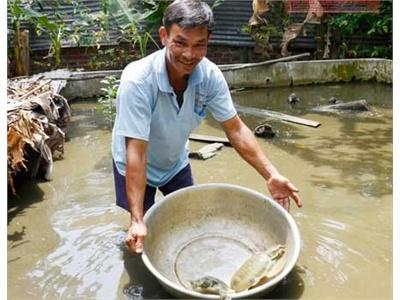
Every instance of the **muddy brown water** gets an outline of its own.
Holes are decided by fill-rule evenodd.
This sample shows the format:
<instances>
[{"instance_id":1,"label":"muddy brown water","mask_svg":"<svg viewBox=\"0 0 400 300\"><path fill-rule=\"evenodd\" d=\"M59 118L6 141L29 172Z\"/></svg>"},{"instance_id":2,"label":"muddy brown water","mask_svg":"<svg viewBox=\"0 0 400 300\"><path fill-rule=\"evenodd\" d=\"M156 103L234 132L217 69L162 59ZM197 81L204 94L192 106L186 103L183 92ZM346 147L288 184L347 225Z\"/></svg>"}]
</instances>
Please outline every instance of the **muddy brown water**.
<instances>
[{"instance_id":1,"label":"muddy brown water","mask_svg":"<svg viewBox=\"0 0 400 300\"><path fill-rule=\"evenodd\" d=\"M295 269L265 298L326 299L392 299L392 86L364 83L244 91L233 94L234 101L241 105L274 110L321 122L319 129L251 116L241 116L250 129L267 120L277 134L273 139L258 139L263 150L284 175L288 176L300 190L304 205L300 210L292 205L291 213L301 232L301 253ZM140 259L129 254L122 243L129 220L128 214L115 206L110 149L111 134L92 102L77 102L72 104L73 117L70 127L63 160L56 161L52 181L27 183L19 188L19 197L8 198L8 299L118 299L135 298L124 294L125 288L142 287L142 297L159 299L172 298L146 269ZM232 148L224 147L216 156L206 161L191 160L196 183L224 182L241 185L262 192L266 192L265 183L252 168L242 161ZM371 112L358 114L332 114L312 112L311 108L324 103L332 96L348 101L365 98L371 106ZM224 136L219 125L208 117L195 132L202 134ZM293 108L287 102L287 96L294 91L302 100ZM204 144L197 142L190 142L191 149L198 150Z\"/></svg>"}]
</instances>

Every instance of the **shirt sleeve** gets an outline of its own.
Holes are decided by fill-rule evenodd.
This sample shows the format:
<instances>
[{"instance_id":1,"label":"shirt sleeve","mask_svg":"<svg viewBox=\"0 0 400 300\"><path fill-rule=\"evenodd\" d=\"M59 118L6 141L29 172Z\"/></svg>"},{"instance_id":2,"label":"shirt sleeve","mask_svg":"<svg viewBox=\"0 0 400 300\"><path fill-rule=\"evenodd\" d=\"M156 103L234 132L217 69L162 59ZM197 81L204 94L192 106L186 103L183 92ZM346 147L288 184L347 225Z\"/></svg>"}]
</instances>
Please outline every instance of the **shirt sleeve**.
<instances>
[{"instance_id":1,"label":"shirt sleeve","mask_svg":"<svg viewBox=\"0 0 400 300\"><path fill-rule=\"evenodd\" d=\"M117 111L115 124L116 128L116 135L139 139L145 141L149 141L150 126L152 114L151 100L150 94L145 92L147 91L142 84L129 81L122 81L118 90L116 107Z\"/></svg>"},{"instance_id":2,"label":"shirt sleeve","mask_svg":"<svg viewBox=\"0 0 400 300\"><path fill-rule=\"evenodd\" d=\"M215 66L213 70L209 85L208 102L209 103L208 107L211 113L215 119L219 122L223 122L228 120L235 116L237 112L234 106L229 89L229 88L223 75L219 68Z\"/></svg>"}]
</instances>

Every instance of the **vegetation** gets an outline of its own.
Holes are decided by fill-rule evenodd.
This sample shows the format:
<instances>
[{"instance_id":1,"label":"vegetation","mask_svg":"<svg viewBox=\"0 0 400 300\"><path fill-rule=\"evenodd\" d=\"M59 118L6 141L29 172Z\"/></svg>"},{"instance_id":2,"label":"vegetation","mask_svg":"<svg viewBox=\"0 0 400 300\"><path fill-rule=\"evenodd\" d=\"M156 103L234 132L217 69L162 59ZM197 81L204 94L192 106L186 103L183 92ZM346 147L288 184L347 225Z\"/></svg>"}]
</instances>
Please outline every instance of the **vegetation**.
<instances>
[{"instance_id":1,"label":"vegetation","mask_svg":"<svg viewBox=\"0 0 400 300\"><path fill-rule=\"evenodd\" d=\"M247 24L242 27L241 32L250 34L255 43L254 52L259 55L263 59L270 59L274 52L273 46L270 41L271 37L282 37L285 28L289 23L289 17L287 12L282 1L275 1L268 4L270 8L263 16L260 16L258 24L251 24L250 25L251 21Z\"/></svg>"},{"instance_id":2,"label":"vegetation","mask_svg":"<svg viewBox=\"0 0 400 300\"><path fill-rule=\"evenodd\" d=\"M61 66L61 50L63 44L90 47L95 46L99 52L93 56L88 65L95 68L115 66L122 64L121 57L115 52L125 52L107 49L101 50L102 45L109 43L111 24L118 29L119 33L117 43L124 42L131 45L132 49L137 50L137 57L145 56L150 41L156 48L160 47L150 34L161 24L164 11L171 1L150 0L136 1L114 0L100 0L100 11L92 12L77 0L7 0L10 17L9 19L13 28L13 37L15 41L15 46L9 59L15 61L18 74L23 74L20 58L20 51L19 38L21 22L28 22L38 36L44 34L49 37L50 45L48 55L44 58L52 58L52 68L57 68ZM68 23L62 9L63 5L73 6L73 21ZM224 0L215 0L212 5L213 9L222 4ZM100 57L110 58L103 63L95 62ZM48 15L43 11L52 7L52 16ZM125 60L132 59L132 55L128 55ZM42 65L47 63L35 62Z\"/></svg>"},{"instance_id":3,"label":"vegetation","mask_svg":"<svg viewBox=\"0 0 400 300\"><path fill-rule=\"evenodd\" d=\"M380 1L380 13L358 13L331 15L329 22L330 27L340 33L341 41L339 47L339 55L341 58L352 57L369 57L392 58L392 43L385 45L375 46L359 44L355 45L350 43L350 36L358 35L363 40L367 38L383 36L392 36L392 23L393 3L390 1Z\"/></svg>"},{"instance_id":4,"label":"vegetation","mask_svg":"<svg viewBox=\"0 0 400 300\"><path fill-rule=\"evenodd\" d=\"M100 10L94 13L79 0L7 0L9 15L9 21L12 28L14 45L9 54L9 60L15 62L17 75L23 73L20 55L21 48L19 36L22 22L28 22L38 35L46 34L49 38L50 46L47 58L51 58L52 67L57 68L61 66L61 53L62 45L73 45L97 48L97 52L91 56L89 63L85 67L93 69L100 69L121 68L128 62L136 58L146 56L150 42L154 47L159 48L157 41L153 39L155 29L160 25L164 11L171 0L150 0L136 1L114 0L100 0ZM381 1L381 13L336 14L327 16L330 28L340 37L332 39L332 46L336 47L339 58L354 57L392 57L392 45L356 43L351 43L352 37L359 36L361 41L367 40L371 41L375 37L386 37L392 35L392 1ZM244 26L243 31L249 33L254 38L259 53L269 55L273 51L270 36L282 36L284 28L289 24L288 15L284 11L282 2L271 2L271 8L266 17L267 22L256 27ZM118 31L117 43L126 43L129 47L102 48L111 40L110 34L113 29ZM73 7L73 21L66 21L66 16L59 7L69 5ZM213 0L211 4L212 10L221 5L225 0ZM51 16L45 14L45 10L51 7L55 13Z\"/></svg>"},{"instance_id":5,"label":"vegetation","mask_svg":"<svg viewBox=\"0 0 400 300\"><path fill-rule=\"evenodd\" d=\"M369 57L392 58L392 44L390 40L389 44L381 42L388 40L392 35L392 1L380 1L380 13L349 13L329 14L323 15L323 20L318 31L326 33L328 24L331 33L335 33L331 37L330 43L331 48L335 50L332 58L352 58L356 57L360 58ZM272 54L273 50L270 40L271 37L282 38L283 32L283 28L287 28L289 24L288 14L280 1L269 2L269 10L257 19L265 21L255 25L250 23L243 26L242 32L249 33L255 42L254 52L264 57L262 58L269 58L269 54ZM321 42L317 47L324 47L325 42ZM317 52L324 50L317 48ZM357 38L359 42L354 42Z\"/></svg>"},{"instance_id":6,"label":"vegetation","mask_svg":"<svg viewBox=\"0 0 400 300\"><path fill-rule=\"evenodd\" d=\"M20 43L21 22L27 20L27 15L26 17L25 9L29 8L32 5L32 1L22 0L8 0L7 3L10 14L10 21L13 29L14 37L14 45L13 50L11 55L15 58L16 70L17 75L24 75L25 72L23 64L21 60L21 55L20 53L22 46Z\"/></svg>"},{"instance_id":7,"label":"vegetation","mask_svg":"<svg viewBox=\"0 0 400 300\"><path fill-rule=\"evenodd\" d=\"M109 128L112 129L116 113L116 107L115 103L119 84L119 80L114 76L107 76L104 80L100 81L106 85L106 87L100 89L104 92L104 96L100 97L98 100L99 105L99 109L105 118L109 125Z\"/></svg>"},{"instance_id":8,"label":"vegetation","mask_svg":"<svg viewBox=\"0 0 400 300\"><path fill-rule=\"evenodd\" d=\"M61 51L62 41L68 37L72 30L64 24L64 18L66 16L57 11L55 14L56 20L52 22L47 16L30 9L29 14L30 20L34 22L35 26L36 33L39 37L42 33L46 33L49 37L51 43L48 56L50 57L54 57L55 61L55 68L58 68L61 64Z\"/></svg>"}]
</instances>

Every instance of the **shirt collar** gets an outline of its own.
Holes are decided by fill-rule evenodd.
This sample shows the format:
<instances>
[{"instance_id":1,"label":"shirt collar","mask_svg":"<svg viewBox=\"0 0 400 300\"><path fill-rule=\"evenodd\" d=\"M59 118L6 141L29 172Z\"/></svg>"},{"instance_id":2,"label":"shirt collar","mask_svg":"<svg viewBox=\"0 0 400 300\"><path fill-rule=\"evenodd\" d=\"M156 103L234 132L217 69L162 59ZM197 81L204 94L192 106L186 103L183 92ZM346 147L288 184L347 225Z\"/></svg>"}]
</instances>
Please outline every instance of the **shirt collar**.
<instances>
[{"instance_id":1,"label":"shirt collar","mask_svg":"<svg viewBox=\"0 0 400 300\"><path fill-rule=\"evenodd\" d=\"M155 65L157 80L158 86L160 91L170 93L168 92L173 92L173 89L169 82L165 55L166 49L165 47L160 50L156 58ZM203 78L203 73L201 65L203 60L201 60L195 68L189 78L188 86L194 86L202 82Z\"/></svg>"}]
</instances>

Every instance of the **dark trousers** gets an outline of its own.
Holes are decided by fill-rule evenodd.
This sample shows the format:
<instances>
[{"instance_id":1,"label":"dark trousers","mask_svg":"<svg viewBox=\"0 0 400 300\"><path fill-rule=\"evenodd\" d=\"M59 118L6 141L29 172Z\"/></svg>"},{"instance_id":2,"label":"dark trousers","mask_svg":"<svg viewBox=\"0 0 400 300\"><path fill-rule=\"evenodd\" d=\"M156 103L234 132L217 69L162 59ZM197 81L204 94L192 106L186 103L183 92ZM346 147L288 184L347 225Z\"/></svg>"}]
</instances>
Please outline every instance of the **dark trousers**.
<instances>
[{"instance_id":1,"label":"dark trousers","mask_svg":"<svg viewBox=\"0 0 400 300\"><path fill-rule=\"evenodd\" d=\"M190 164L188 164L172 178L169 182L162 186L157 188L165 195L175 191L182 188L193 185L193 179ZM129 208L126 191L126 178L118 172L117 168L113 159L113 166L114 180L116 196L116 204L121 207L130 212ZM156 188L148 185L146 185L145 193L144 198L144 213L154 204L155 198Z\"/></svg>"}]
</instances>

